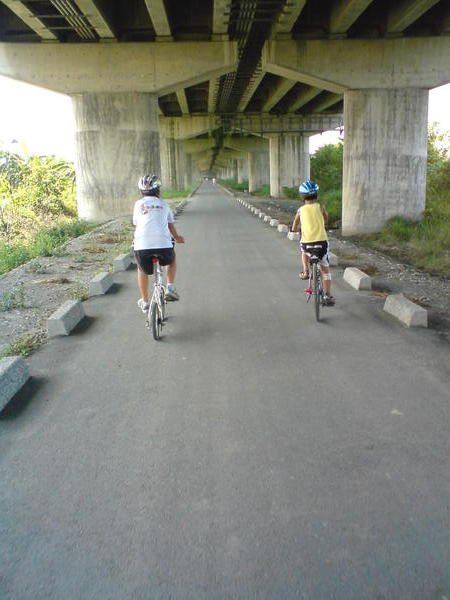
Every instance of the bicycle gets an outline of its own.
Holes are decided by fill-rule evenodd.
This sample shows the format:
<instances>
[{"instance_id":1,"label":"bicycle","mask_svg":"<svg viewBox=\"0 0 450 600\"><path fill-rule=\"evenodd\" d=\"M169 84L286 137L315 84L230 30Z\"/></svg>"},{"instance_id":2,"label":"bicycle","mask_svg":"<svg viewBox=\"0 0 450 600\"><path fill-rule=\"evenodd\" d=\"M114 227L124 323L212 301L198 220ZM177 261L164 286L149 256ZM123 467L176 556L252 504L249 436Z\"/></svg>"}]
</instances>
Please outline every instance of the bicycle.
<instances>
[{"instance_id":1,"label":"bicycle","mask_svg":"<svg viewBox=\"0 0 450 600\"><path fill-rule=\"evenodd\" d=\"M154 339L158 341L161 337L161 332L166 316L166 303L165 290L163 282L163 274L161 266L157 257L153 257L152 260L154 271L153 293L150 302L146 323L147 328L151 330Z\"/></svg>"},{"instance_id":2,"label":"bicycle","mask_svg":"<svg viewBox=\"0 0 450 600\"><path fill-rule=\"evenodd\" d=\"M311 297L314 297L314 303L316 320L320 321L320 310L321 306L324 306L324 293L321 274L319 253L322 249L322 245L307 245L306 248L308 250L307 254L308 258L309 274L309 284L305 291L307 302L311 301Z\"/></svg>"}]
</instances>

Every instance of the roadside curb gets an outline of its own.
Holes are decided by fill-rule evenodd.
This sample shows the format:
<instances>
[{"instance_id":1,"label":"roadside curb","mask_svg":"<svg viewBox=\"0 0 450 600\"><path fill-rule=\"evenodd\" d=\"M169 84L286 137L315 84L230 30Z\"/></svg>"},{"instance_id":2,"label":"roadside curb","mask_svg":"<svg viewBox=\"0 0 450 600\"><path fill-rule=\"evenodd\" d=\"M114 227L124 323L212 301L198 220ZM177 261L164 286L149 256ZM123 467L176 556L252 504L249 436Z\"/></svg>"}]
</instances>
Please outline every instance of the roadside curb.
<instances>
[{"instance_id":1,"label":"roadside curb","mask_svg":"<svg viewBox=\"0 0 450 600\"><path fill-rule=\"evenodd\" d=\"M402 293L389 295L386 299L383 310L395 318L408 327L428 327L428 313L426 309L407 299Z\"/></svg>"},{"instance_id":2,"label":"roadside curb","mask_svg":"<svg viewBox=\"0 0 450 600\"><path fill-rule=\"evenodd\" d=\"M30 377L28 367L22 358L17 356L0 359L0 412L3 410L14 396L23 386Z\"/></svg>"}]
</instances>

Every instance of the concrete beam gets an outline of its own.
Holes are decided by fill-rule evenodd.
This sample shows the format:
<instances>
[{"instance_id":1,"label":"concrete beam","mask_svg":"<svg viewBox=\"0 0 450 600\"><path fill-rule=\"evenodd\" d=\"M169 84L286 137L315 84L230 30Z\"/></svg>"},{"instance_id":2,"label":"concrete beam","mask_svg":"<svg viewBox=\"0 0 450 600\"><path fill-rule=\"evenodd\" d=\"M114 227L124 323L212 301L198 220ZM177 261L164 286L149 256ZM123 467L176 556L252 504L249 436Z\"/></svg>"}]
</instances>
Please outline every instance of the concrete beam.
<instances>
[{"instance_id":1,"label":"concrete beam","mask_svg":"<svg viewBox=\"0 0 450 600\"><path fill-rule=\"evenodd\" d=\"M40 19L34 16L34 13L27 8L23 3L17 0L0 0L5 5L30 28L38 34L43 40L52 41L58 41L57 36L52 31L48 29Z\"/></svg>"},{"instance_id":2,"label":"concrete beam","mask_svg":"<svg viewBox=\"0 0 450 600\"><path fill-rule=\"evenodd\" d=\"M0 43L0 74L12 78L70 95L78 93L123 92L130 91L156 93L163 95L197 84L232 71L236 68L237 59L236 43L232 42L170 42L148 43L105 44L91 43L46 45L22 43Z\"/></svg>"},{"instance_id":3,"label":"concrete beam","mask_svg":"<svg viewBox=\"0 0 450 600\"><path fill-rule=\"evenodd\" d=\"M272 91L268 99L264 103L262 107L262 112L269 112L297 83L296 81L288 80L284 78L280 80Z\"/></svg>"},{"instance_id":4,"label":"concrete beam","mask_svg":"<svg viewBox=\"0 0 450 600\"><path fill-rule=\"evenodd\" d=\"M391 9L388 16L387 29L386 33L393 35L399 34L420 17L433 6L439 2L439 0L404 0L401 2L397 2L394 8Z\"/></svg>"},{"instance_id":5,"label":"concrete beam","mask_svg":"<svg viewBox=\"0 0 450 600\"><path fill-rule=\"evenodd\" d=\"M169 41L173 39L165 7L163 0L144 0L156 33L156 41Z\"/></svg>"},{"instance_id":6,"label":"concrete beam","mask_svg":"<svg viewBox=\"0 0 450 600\"><path fill-rule=\"evenodd\" d=\"M227 35L229 22L229 16L230 0L214 0L213 19L212 25L213 39L225 39L229 36Z\"/></svg>"},{"instance_id":7,"label":"concrete beam","mask_svg":"<svg viewBox=\"0 0 450 600\"><path fill-rule=\"evenodd\" d=\"M188 114L190 113L186 95L184 88L179 90L177 90L176 95L183 115Z\"/></svg>"},{"instance_id":8,"label":"concrete beam","mask_svg":"<svg viewBox=\"0 0 450 600\"><path fill-rule=\"evenodd\" d=\"M208 113L214 113L216 105L218 86L219 88L219 82L218 78L209 81L208 94Z\"/></svg>"},{"instance_id":9,"label":"concrete beam","mask_svg":"<svg viewBox=\"0 0 450 600\"><path fill-rule=\"evenodd\" d=\"M330 93L321 101L314 105L312 112L315 113L319 113L326 110L332 106L339 102L343 99L343 94L334 94Z\"/></svg>"},{"instance_id":10,"label":"concrete beam","mask_svg":"<svg viewBox=\"0 0 450 600\"><path fill-rule=\"evenodd\" d=\"M291 34L290 33L306 3L306 0L291 0L284 8L275 26L272 31L272 37L284 37Z\"/></svg>"},{"instance_id":11,"label":"concrete beam","mask_svg":"<svg viewBox=\"0 0 450 600\"><path fill-rule=\"evenodd\" d=\"M258 152L262 151L267 150L269 145L267 139L260 137L242 137L238 138L229 136L224 141L224 146L241 152Z\"/></svg>"},{"instance_id":12,"label":"concrete beam","mask_svg":"<svg viewBox=\"0 0 450 600\"><path fill-rule=\"evenodd\" d=\"M307 90L299 95L295 101L288 107L288 112L294 112L300 108L305 105L319 95L323 90L320 88L312 87Z\"/></svg>"},{"instance_id":13,"label":"concrete beam","mask_svg":"<svg viewBox=\"0 0 450 600\"><path fill-rule=\"evenodd\" d=\"M346 35L346 33L351 26L371 3L373 0L338 0L334 5L331 10L329 28L331 36L338 35Z\"/></svg>"},{"instance_id":14,"label":"concrete beam","mask_svg":"<svg viewBox=\"0 0 450 600\"><path fill-rule=\"evenodd\" d=\"M310 115L306 116L290 114L277 116L268 114L260 115L255 114L251 115L243 114L233 116L230 120L230 124L231 130L245 134L251 133L265 137L275 134L284 133L315 133L338 128L342 125L342 115L338 114L322 115Z\"/></svg>"},{"instance_id":15,"label":"concrete beam","mask_svg":"<svg viewBox=\"0 0 450 600\"><path fill-rule=\"evenodd\" d=\"M111 41L116 39L114 32L112 30L93 0L73 0L78 7L85 18L94 29L101 40Z\"/></svg>"},{"instance_id":16,"label":"concrete beam","mask_svg":"<svg viewBox=\"0 0 450 600\"><path fill-rule=\"evenodd\" d=\"M317 40L301 40L273 41L266 43L263 53L262 66L267 71L290 79L300 81L336 93L342 93L346 89L387 89L414 87L432 88L450 82L450 65L448 59L450 52L450 38L443 36L435 37L412 37L385 39Z\"/></svg>"},{"instance_id":17,"label":"concrete beam","mask_svg":"<svg viewBox=\"0 0 450 600\"><path fill-rule=\"evenodd\" d=\"M262 70L254 75L250 83L247 87L238 106L238 112L244 112L252 97L262 80L265 74Z\"/></svg>"},{"instance_id":18,"label":"concrete beam","mask_svg":"<svg viewBox=\"0 0 450 600\"><path fill-rule=\"evenodd\" d=\"M194 139L190 140L184 140L183 145L184 150L186 153L193 154L206 151L207 150L211 150L215 145L215 141L212 139Z\"/></svg>"},{"instance_id":19,"label":"concrete beam","mask_svg":"<svg viewBox=\"0 0 450 600\"><path fill-rule=\"evenodd\" d=\"M161 135L178 139L186 140L209 132L220 127L221 123L220 118L216 115L210 114L202 116L164 117L159 117Z\"/></svg>"}]
</instances>

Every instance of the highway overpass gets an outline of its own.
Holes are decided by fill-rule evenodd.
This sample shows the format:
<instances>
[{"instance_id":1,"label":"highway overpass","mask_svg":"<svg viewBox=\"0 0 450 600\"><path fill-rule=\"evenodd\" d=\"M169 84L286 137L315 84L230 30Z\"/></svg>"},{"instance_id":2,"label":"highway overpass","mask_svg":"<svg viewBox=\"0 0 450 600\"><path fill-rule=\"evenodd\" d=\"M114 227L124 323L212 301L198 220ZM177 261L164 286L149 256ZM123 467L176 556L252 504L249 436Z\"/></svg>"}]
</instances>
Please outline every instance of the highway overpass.
<instances>
[{"instance_id":1,"label":"highway overpass","mask_svg":"<svg viewBox=\"0 0 450 600\"><path fill-rule=\"evenodd\" d=\"M425 203L428 89L450 82L450 8L447 0L267 0L44 0L0 0L0 74L72 96L76 123L78 204L81 217L105 218L127 213L135 196L135 182L143 171L162 172L164 185L183 188L204 172L249 179L250 189L270 180L271 195L280 196L284 185L294 185L309 175L308 135L344 125L343 232L349 234L376 231L394 214L414 219L421 216Z\"/></svg>"}]
</instances>

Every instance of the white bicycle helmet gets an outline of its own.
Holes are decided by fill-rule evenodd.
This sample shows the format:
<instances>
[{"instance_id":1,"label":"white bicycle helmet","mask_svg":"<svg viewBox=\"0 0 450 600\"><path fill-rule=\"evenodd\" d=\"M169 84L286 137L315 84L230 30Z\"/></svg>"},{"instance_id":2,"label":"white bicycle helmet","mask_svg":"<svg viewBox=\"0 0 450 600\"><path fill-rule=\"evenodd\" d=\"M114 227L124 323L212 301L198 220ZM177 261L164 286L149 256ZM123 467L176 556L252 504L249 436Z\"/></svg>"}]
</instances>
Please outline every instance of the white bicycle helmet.
<instances>
[{"instance_id":1,"label":"white bicycle helmet","mask_svg":"<svg viewBox=\"0 0 450 600\"><path fill-rule=\"evenodd\" d=\"M161 185L161 182L157 175L145 175L140 178L138 183L138 187L141 193L148 195L154 195L153 193L160 189Z\"/></svg>"}]
</instances>

